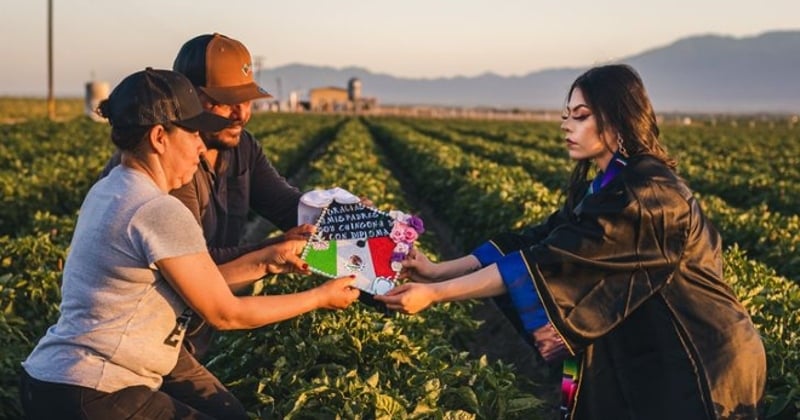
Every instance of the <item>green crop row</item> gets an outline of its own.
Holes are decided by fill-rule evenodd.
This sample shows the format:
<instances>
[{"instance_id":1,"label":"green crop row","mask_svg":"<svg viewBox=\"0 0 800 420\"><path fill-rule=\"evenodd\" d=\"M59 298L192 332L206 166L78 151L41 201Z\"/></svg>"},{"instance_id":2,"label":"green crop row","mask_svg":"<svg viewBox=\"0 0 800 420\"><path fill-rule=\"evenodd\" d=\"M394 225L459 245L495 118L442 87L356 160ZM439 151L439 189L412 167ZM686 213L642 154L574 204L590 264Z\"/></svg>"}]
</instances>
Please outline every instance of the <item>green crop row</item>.
<instances>
[{"instance_id":1,"label":"green crop row","mask_svg":"<svg viewBox=\"0 0 800 420\"><path fill-rule=\"evenodd\" d=\"M259 141L271 162L282 175L290 176L297 172L301 166L307 163L309 156L323 144L333 138L343 121L342 117L322 115L281 114L256 114L248 125L249 129Z\"/></svg>"},{"instance_id":2,"label":"green crop row","mask_svg":"<svg viewBox=\"0 0 800 420\"><path fill-rule=\"evenodd\" d=\"M33 221L20 237L0 236L0 418L22 418L18 395L18 377L21 363L47 328L57 320L61 295L60 291L61 273L74 226L74 216L54 216L50 214L36 212Z\"/></svg>"},{"instance_id":3,"label":"green crop row","mask_svg":"<svg viewBox=\"0 0 800 420\"><path fill-rule=\"evenodd\" d=\"M31 223L31 216L37 211L45 211L58 215L72 215L78 210L85 194L102 169L113 150L109 137L108 126L83 118L78 118L69 122L63 123L36 121L0 126L0 134L3 138L0 154L3 164L0 170L0 234L14 235Z\"/></svg>"},{"instance_id":4,"label":"green crop row","mask_svg":"<svg viewBox=\"0 0 800 420\"><path fill-rule=\"evenodd\" d=\"M771 211L787 215L797 215L800 199L800 125L777 124L771 127L763 125L757 128L724 126L720 127L694 127L670 126L664 133L667 144L682 164L682 173L698 191L719 196L733 206L745 208L766 204Z\"/></svg>"},{"instance_id":5,"label":"green crop row","mask_svg":"<svg viewBox=\"0 0 800 420\"><path fill-rule=\"evenodd\" d=\"M9 97L0 97L0 124L7 124L35 119L42 119L48 116L48 106L46 98L16 97ZM80 116L84 113L85 105L85 101L81 98L59 98L55 99L55 109L56 118L63 120L68 120Z\"/></svg>"}]
</instances>

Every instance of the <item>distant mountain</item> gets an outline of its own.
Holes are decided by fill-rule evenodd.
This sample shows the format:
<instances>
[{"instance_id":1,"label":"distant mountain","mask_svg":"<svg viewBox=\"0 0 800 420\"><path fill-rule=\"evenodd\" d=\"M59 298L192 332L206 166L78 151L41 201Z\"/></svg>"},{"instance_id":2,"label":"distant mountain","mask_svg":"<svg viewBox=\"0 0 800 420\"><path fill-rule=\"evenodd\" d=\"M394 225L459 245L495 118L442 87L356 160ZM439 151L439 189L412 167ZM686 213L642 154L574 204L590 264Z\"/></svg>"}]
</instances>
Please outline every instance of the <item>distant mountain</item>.
<instances>
[{"instance_id":1,"label":"distant mountain","mask_svg":"<svg viewBox=\"0 0 800 420\"><path fill-rule=\"evenodd\" d=\"M630 64L640 73L658 112L763 112L800 113L800 31L767 32L755 37L738 38L726 36L708 35L685 38L663 47L659 47L617 61ZM523 76L505 77L490 73L472 77L414 79L374 73L359 67L336 68L295 64L260 71L259 79L274 93L287 97L290 91L297 91L303 98L310 88L326 86L346 87L347 81L354 76L361 80L363 95L377 97L380 104L411 104L514 107L541 109L561 108L570 83L587 68L560 68L533 72Z\"/></svg>"}]
</instances>

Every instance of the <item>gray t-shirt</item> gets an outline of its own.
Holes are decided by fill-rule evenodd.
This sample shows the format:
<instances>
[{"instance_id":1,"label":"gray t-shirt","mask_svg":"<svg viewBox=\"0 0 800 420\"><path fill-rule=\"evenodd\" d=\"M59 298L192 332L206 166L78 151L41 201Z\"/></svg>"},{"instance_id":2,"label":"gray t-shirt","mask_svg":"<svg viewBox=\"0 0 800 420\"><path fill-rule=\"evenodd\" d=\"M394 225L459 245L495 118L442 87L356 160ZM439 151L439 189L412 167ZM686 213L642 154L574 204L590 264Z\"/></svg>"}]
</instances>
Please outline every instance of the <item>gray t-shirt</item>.
<instances>
[{"instance_id":1,"label":"gray t-shirt","mask_svg":"<svg viewBox=\"0 0 800 420\"><path fill-rule=\"evenodd\" d=\"M63 274L61 311L59 321L50 328L23 364L24 369L33 377L45 381L78 385L106 392L113 392L126 387L140 385L155 389L160 386L162 379L175 366L189 312L185 303L158 271L155 262L167 258L207 251L200 226L186 207L177 199L161 191L149 176L121 165L92 187L82 205Z\"/></svg>"}]
</instances>

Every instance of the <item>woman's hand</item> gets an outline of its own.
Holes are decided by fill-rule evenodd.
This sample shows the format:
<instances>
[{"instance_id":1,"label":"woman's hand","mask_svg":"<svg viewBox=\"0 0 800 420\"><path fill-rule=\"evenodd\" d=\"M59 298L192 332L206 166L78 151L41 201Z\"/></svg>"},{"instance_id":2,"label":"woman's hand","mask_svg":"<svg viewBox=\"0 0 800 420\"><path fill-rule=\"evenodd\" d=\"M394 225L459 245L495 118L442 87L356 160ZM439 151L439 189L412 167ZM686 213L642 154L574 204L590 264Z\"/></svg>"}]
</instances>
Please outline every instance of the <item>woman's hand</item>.
<instances>
[{"instance_id":1,"label":"woman's hand","mask_svg":"<svg viewBox=\"0 0 800 420\"><path fill-rule=\"evenodd\" d=\"M379 301L384 303L388 309L408 314L415 314L427 308L436 301L435 285L416 283L406 283L398 286L383 295L375 295L374 298Z\"/></svg>"},{"instance_id":2,"label":"woman's hand","mask_svg":"<svg viewBox=\"0 0 800 420\"><path fill-rule=\"evenodd\" d=\"M304 274L309 274L308 264L299 257L305 247L306 239L288 239L284 241L269 245L262 249L263 254L262 263L266 265L267 273L275 274L293 272Z\"/></svg>"},{"instance_id":3,"label":"woman's hand","mask_svg":"<svg viewBox=\"0 0 800 420\"><path fill-rule=\"evenodd\" d=\"M438 269L438 264L431 262L425 254L415 248L412 248L407 255L405 259L401 262L403 269L400 274L400 277L410 278L412 281L423 283L431 283L439 280Z\"/></svg>"},{"instance_id":4,"label":"woman's hand","mask_svg":"<svg viewBox=\"0 0 800 420\"><path fill-rule=\"evenodd\" d=\"M263 262L267 265L267 273L274 274L293 272L303 274L310 274L307 263L299 258L310 236L316 231L316 226L309 224L302 224L286 231L282 236L282 241L264 247L265 255Z\"/></svg>"},{"instance_id":5,"label":"woman's hand","mask_svg":"<svg viewBox=\"0 0 800 420\"><path fill-rule=\"evenodd\" d=\"M330 280L323 284L315 288L319 296L319 301L318 308L323 309L342 309L346 308L359 298L360 291L352 286L355 281L355 276L349 276Z\"/></svg>"}]
</instances>

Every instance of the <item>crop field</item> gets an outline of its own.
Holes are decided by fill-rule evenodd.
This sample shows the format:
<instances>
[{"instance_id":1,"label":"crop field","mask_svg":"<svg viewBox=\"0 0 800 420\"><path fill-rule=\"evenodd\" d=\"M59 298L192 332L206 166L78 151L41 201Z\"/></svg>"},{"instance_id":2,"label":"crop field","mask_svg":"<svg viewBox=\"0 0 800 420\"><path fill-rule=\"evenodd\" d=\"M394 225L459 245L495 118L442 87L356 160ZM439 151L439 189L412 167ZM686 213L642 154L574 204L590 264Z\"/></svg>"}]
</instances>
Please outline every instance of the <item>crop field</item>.
<instances>
[{"instance_id":1,"label":"crop field","mask_svg":"<svg viewBox=\"0 0 800 420\"><path fill-rule=\"evenodd\" d=\"M241 399L254 418L329 418L512 419L551 418L559 370L546 367L512 332L485 327L499 322L489 303L475 302L439 305L417 316L383 313L359 303L339 312L320 311L256 330L220 334L206 365ZM339 186L371 199L381 210L402 209L421 214L428 224L420 246L433 259L463 254L494 234L538 223L560 206L571 167L557 123L330 115L256 114L248 125L277 169L304 190ZM679 163L679 172L695 191L704 210L723 236L726 279L749 311L763 338L768 354L767 413L770 418L797 418L800 406L800 123L779 119L700 121L690 125L662 125L662 141ZM81 201L113 152L108 126L79 116L54 123L40 118L20 120L15 116L0 127L0 418L18 418L21 414L17 393L19 364L58 316L60 276ZM316 276L279 275L258 281L251 293L285 293L304 289L324 281Z\"/></svg>"}]
</instances>

